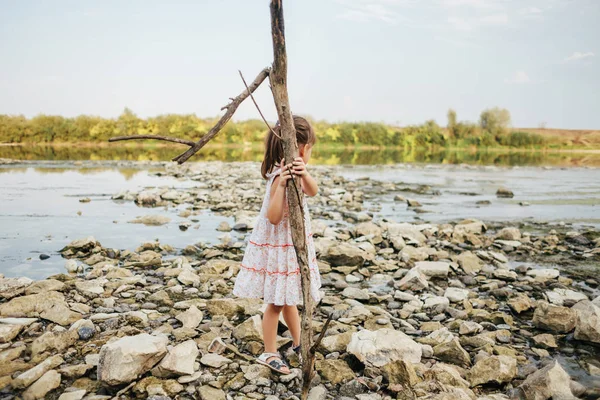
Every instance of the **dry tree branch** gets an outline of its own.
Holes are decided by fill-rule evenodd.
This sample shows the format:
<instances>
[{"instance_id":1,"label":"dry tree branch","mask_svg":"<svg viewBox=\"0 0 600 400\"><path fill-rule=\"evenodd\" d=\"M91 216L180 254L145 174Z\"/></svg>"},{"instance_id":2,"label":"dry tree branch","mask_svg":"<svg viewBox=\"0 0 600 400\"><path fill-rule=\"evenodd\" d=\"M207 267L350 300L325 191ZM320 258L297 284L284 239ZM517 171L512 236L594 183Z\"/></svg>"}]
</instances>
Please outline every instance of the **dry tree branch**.
<instances>
[{"instance_id":1,"label":"dry tree branch","mask_svg":"<svg viewBox=\"0 0 600 400\"><path fill-rule=\"evenodd\" d=\"M249 95L251 93L256 90L265 79L269 76L271 69L267 67L268 68L263 69L251 84L249 88L245 90L231 101L226 107L227 111L210 131L205 134L197 143L185 152L173 159L173 161L176 161L181 164L188 160L193 155L198 151L216 135L217 135L224 126L231 118L239 106Z\"/></svg>"},{"instance_id":2,"label":"dry tree branch","mask_svg":"<svg viewBox=\"0 0 600 400\"><path fill-rule=\"evenodd\" d=\"M303 302L301 321L302 380L301 399L307 400L314 371L315 354L311 352L312 346L312 317L314 305L311 290L310 279L311 273L308 258L307 243L305 221L303 217L303 209L302 194L298 191L296 197L289 192L293 189L288 187L289 220L292 239L300 271ZM269 78L280 124L280 132L283 139L284 156L286 160L294 160L299 154L296 136L296 132L290 107L287 86L287 56L286 51L282 0L271 0L270 8L271 14L271 27L274 58L272 71ZM293 176L293 180L299 179Z\"/></svg>"},{"instance_id":3,"label":"dry tree branch","mask_svg":"<svg viewBox=\"0 0 600 400\"><path fill-rule=\"evenodd\" d=\"M128 140L145 140L147 139L168 141L187 145L191 147L195 145L196 142L189 140L163 136L159 135L132 135L128 136L121 136L110 138L108 142L112 142Z\"/></svg>"},{"instance_id":4,"label":"dry tree branch","mask_svg":"<svg viewBox=\"0 0 600 400\"><path fill-rule=\"evenodd\" d=\"M173 159L180 164L185 162L211 140L215 136L216 136L225 125L231 118L241 103L256 90L265 79L269 76L271 70L268 66L260 72L250 86L246 85L246 89L241 94L234 98L230 98L231 102L222 108L227 110L223 116L219 120L198 142L182 139L157 135L135 135L114 137L109 139L110 142L129 140L141 140L146 139L167 141L191 146L188 150Z\"/></svg>"}]
</instances>

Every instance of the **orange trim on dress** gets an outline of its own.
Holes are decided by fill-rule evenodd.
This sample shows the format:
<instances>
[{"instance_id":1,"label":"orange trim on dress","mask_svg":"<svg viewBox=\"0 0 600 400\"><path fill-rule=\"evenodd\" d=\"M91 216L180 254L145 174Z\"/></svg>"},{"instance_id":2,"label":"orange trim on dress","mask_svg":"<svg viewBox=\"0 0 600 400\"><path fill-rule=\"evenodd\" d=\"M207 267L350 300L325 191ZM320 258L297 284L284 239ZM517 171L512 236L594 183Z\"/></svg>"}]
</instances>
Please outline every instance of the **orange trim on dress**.
<instances>
[{"instance_id":1,"label":"orange trim on dress","mask_svg":"<svg viewBox=\"0 0 600 400\"><path fill-rule=\"evenodd\" d=\"M269 271L264 268L254 268L243 265L245 264L240 264L242 268L253 272L270 275L286 275L284 276L296 275L300 273L300 269L295 270L293 271L289 271L283 272L285 271ZM312 272L316 272L316 271L313 267L309 270ZM311 262L316 262L316 258L312 258Z\"/></svg>"}]
</instances>

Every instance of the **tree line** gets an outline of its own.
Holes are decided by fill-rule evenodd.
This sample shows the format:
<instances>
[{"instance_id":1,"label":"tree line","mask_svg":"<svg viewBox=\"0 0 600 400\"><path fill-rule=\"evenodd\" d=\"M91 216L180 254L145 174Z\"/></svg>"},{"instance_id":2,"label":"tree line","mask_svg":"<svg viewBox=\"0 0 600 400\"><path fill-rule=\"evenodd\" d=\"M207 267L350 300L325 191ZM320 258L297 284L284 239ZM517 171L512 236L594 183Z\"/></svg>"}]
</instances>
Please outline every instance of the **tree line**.
<instances>
[{"instance_id":1,"label":"tree line","mask_svg":"<svg viewBox=\"0 0 600 400\"><path fill-rule=\"evenodd\" d=\"M523 148L542 147L549 145L544 136L538 134L510 130L510 114L507 109L493 108L482 111L478 124L470 122L458 121L455 110L448 110L448 124L444 127L431 120L419 125L413 125L401 128L374 122L348 122L332 123L321 121L312 121L319 142L331 145L356 146L407 147L415 148L428 147L495 147L502 146ZM0 143L76 143L105 142L111 137L122 135L143 134L165 135L194 140L201 138L216 122L216 118L200 118L193 114L182 115L170 114L142 119L127 107L118 118L106 118L84 115L72 118L42 114L29 119L21 115L0 115ZM258 119L237 122L231 121L211 143L227 144L254 143L262 143L266 132L265 124Z\"/></svg>"}]
</instances>

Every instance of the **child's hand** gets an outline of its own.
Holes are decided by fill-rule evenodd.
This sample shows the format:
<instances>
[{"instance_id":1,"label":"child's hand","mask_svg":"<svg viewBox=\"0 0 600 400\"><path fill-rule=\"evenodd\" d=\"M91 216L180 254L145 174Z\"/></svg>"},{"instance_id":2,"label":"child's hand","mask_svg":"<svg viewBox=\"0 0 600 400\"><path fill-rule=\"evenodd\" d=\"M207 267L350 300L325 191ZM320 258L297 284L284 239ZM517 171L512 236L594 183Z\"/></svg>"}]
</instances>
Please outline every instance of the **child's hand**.
<instances>
[{"instance_id":1,"label":"child's hand","mask_svg":"<svg viewBox=\"0 0 600 400\"><path fill-rule=\"evenodd\" d=\"M282 159L280 164L281 172L279 181L279 185L283 187L287 185L288 180L292 179L292 172L291 170L292 164L290 164L284 165L284 159Z\"/></svg>"},{"instance_id":2,"label":"child's hand","mask_svg":"<svg viewBox=\"0 0 600 400\"><path fill-rule=\"evenodd\" d=\"M307 170L306 169L306 165L302 157L298 157L294 160L293 165L293 173L297 176L303 177L304 176L308 174Z\"/></svg>"}]
</instances>

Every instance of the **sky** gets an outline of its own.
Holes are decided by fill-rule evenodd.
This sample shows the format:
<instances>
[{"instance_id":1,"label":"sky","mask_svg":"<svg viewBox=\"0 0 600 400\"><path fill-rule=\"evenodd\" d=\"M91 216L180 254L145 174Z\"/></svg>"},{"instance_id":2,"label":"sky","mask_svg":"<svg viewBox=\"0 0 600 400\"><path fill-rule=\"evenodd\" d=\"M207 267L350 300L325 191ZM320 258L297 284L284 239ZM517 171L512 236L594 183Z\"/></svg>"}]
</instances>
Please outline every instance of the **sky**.
<instances>
[{"instance_id":1,"label":"sky","mask_svg":"<svg viewBox=\"0 0 600 400\"><path fill-rule=\"evenodd\" d=\"M284 0L289 71L288 84L292 111L319 120L336 121L373 121L403 126L433 119L445 126L447 109L455 108L459 120L477 121L482 110L496 106L509 109L514 127L547 127L567 129L600 129L600 0ZM173 113L213 117L219 115L221 107L244 89L237 70L249 81L273 61L268 0L196 0L182 1L128 0L0 0L0 114L21 114L31 117L40 113L73 116L85 114L116 118L126 106L142 117ZM276 115L269 87L264 83L255 96L268 120L275 121ZM235 120L260 117L249 100L238 109Z\"/></svg>"}]
</instances>

